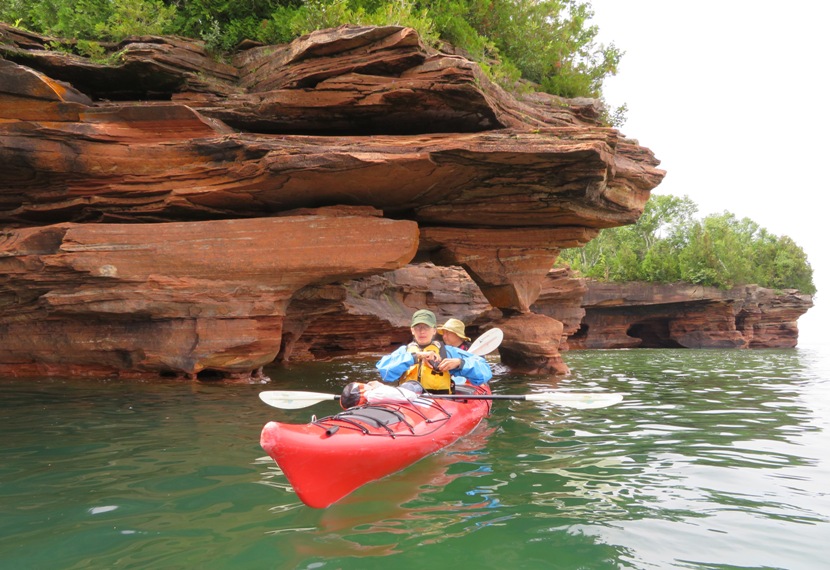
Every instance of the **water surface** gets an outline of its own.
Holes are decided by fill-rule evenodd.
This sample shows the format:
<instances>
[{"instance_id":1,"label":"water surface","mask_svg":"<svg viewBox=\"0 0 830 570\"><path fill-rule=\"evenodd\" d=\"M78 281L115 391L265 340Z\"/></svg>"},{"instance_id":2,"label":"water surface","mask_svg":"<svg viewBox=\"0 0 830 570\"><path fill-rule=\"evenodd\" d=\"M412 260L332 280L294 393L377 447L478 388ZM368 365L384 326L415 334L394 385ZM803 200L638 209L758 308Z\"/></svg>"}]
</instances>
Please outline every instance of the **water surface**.
<instances>
[{"instance_id":1,"label":"water surface","mask_svg":"<svg viewBox=\"0 0 830 570\"><path fill-rule=\"evenodd\" d=\"M270 368L271 385L245 385L139 382L0 379L0 435L0 568L320 568L324 569L425 568L685 568L708 569L759 568L826 569L830 549L830 352L817 348L775 351L657 350L583 351L563 355L573 373L562 379L507 374L495 360L494 392L508 394L552 390L625 392L623 404L599 410L579 410L525 402L496 402L491 416L468 438L397 474L367 486L326 510L310 509L299 502L279 469L258 446L260 428L269 420L303 422L338 411L334 401L291 412L269 408L256 398L259 390L283 388L337 393L347 381L373 379L372 360L343 361Z\"/></svg>"}]
</instances>

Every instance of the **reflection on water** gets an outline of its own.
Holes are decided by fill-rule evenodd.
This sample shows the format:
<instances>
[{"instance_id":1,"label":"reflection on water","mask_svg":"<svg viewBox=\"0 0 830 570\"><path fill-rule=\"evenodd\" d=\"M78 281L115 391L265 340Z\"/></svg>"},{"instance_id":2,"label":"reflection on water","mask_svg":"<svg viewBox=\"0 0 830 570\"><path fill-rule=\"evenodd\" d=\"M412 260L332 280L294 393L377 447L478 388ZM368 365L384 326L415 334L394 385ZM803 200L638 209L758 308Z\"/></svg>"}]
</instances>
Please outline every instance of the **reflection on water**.
<instances>
[{"instance_id":1,"label":"reflection on water","mask_svg":"<svg viewBox=\"0 0 830 570\"><path fill-rule=\"evenodd\" d=\"M828 353L814 350L740 351L625 350L565 353L572 374L562 379L497 374L493 391L504 394L556 390L624 392L627 398L616 407L579 411L547 404L503 401L471 436L397 474L364 487L325 511L302 506L282 473L258 446L260 428L269 420L301 422L337 411L335 402L289 412L265 407L255 395L262 389L301 389L337 393L346 382L371 378L373 362L360 360L278 367L268 371L271 386L135 383L2 380L0 471L0 560L9 568L165 567L258 568L387 568L390 564L449 567L455 564L488 568L821 568L830 554L830 499L826 486L830 478L830 397Z\"/></svg>"},{"instance_id":2,"label":"reflection on water","mask_svg":"<svg viewBox=\"0 0 830 570\"><path fill-rule=\"evenodd\" d=\"M443 453L431 456L408 469L384 479L382 483L366 486L327 509L318 511L295 504L314 522L311 526L288 529L281 527L270 532L275 535L288 531L298 533L291 543L297 557L297 563L311 555L338 558L357 554L379 556L400 553L401 547L415 536L421 545L444 541L466 533L467 521L487 517L487 510L492 507L491 501L470 490L472 502L466 499L447 502L433 496L452 486L457 479L464 479L461 489L470 489L470 480L490 472L485 444L496 429L484 422L470 437L451 446ZM280 472L274 465L271 470Z\"/></svg>"}]
</instances>

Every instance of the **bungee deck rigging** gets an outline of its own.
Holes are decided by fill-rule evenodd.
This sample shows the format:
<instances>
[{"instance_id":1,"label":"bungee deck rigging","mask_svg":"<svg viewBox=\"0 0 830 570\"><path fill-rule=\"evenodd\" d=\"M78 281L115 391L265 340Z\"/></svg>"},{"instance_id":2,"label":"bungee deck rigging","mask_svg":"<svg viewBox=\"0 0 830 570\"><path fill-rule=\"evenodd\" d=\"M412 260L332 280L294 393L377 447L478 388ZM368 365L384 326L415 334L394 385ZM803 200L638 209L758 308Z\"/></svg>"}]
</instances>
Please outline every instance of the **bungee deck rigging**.
<instances>
[{"instance_id":1,"label":"bungee deck rigging","mask_svg":"<svg viewBox=\"0 0 830 570\"><path fill-rule=\"evenodd\" d=\"M379 404L375 405L364 405L349 409L332 416L312 420L312 424L322 427L328 432L333 428L345 427L351 429L357 429L366 435L382 436L387 435L393 438L410 435L421 437L429 435L431 432L416 434L414 424L409 422L400 405ZM423 421L428 424L444 422L450 419L452 415L437 401L425 399L418 399L413 402L414 406L405 406L410 410L419 414ZM418 409L419 405L431 407L441 411L445 417L430 418ZM398 433L389 426L402 423L408 428L410 433ZM387 434L374 432L369 428L386 428Z\"/></svg>"}]
</instances>

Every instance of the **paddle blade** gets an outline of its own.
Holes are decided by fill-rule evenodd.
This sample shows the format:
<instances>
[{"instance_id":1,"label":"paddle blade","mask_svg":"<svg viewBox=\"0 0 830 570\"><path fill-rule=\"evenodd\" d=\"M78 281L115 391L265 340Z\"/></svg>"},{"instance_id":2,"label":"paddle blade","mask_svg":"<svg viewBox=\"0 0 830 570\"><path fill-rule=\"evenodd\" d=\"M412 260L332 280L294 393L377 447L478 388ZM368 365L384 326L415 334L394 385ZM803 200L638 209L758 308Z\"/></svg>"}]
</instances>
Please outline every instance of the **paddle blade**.
<instances>
[{"instance_id":1,"label":"paddle blade","mask_svg":"<svg viewBox=\"0 0 830 570\"><path fill-rule=\"evenodd\" d=\"M481 356L488 354L496 349L501 344L504 335L502 330L498 328L491 328L474 341L470 347L469 352Z\"/></svg>"},{"instance_id":2,"label":"paddle blade","mask_svg":"<svg viewBox=\"0 0 830 570\"><path fill-rule=\"evenodd\" d=\"M599 392L595 393L544 392L546 393L526 394L525 400L531 401L552 403L558 405L578 409L590 409L607 407L617 404L623 400L623 395L618 393Z\"/></svg>"},{"instance_id":3,"label":"paddle blade","mask_svg":"<svg viewBox=\"0 0 830 570\"><path fill-rule=\"evenodd\" d=\"M298 391L263 391L258 394L262 401L270 406L282 409L298 409L308 407L324 401L331 401L339 399L339 395L312 392Z\"/></svg>"}]
</instances>

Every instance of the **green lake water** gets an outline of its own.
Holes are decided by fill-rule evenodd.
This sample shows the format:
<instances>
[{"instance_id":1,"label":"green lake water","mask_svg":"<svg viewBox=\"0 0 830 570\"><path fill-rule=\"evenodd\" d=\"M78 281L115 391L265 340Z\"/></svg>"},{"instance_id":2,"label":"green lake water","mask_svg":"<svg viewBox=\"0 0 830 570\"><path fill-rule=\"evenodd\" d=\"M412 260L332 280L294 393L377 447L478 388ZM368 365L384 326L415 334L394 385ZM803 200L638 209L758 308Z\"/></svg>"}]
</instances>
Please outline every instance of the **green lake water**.
<instances>
[{"instance_id":1,"label":"green lake water","mask_svg":"<svg viewBox=\"0 0 830 570\"><path fill-rule=\"evenodd\" d=\"M825 348L756 351L672 350L577 351L563 354L573 373L562 379L509 374L493 359L495 393L520 394L550 389L625 392L626 400L615 407L583 411L524 402L496 402L492 413L471 436L397 474L368 485L326 510L310 509L299 502L279 469L258 445L260 430L268 420L303 422L338 411L334 401L291 412L269 408L256 397L260 390L286 388L337 393L347 381L374 379L371 360L292 365L265 370L273 382L259 385L139 382L0 379L0 569L172 568L239 569L425 569L429 568L560 569L720 569L757 568L822 569L830 566L830 352Z\"/></svg>"}]
</instances>

